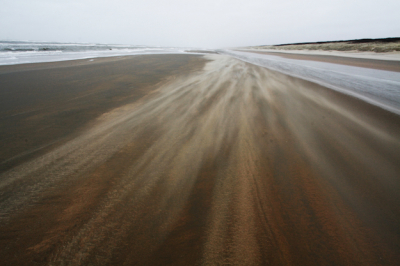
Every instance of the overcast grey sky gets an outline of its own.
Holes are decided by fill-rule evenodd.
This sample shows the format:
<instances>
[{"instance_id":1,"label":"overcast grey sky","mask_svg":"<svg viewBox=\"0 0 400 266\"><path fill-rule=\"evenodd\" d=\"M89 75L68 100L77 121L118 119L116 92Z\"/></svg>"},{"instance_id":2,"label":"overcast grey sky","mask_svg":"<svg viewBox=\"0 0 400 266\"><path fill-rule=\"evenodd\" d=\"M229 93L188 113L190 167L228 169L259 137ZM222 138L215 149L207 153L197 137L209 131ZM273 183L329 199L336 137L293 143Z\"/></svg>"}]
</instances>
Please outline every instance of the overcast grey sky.
<instances>
[{"instance_id":1,"label":"overcast grey sky","mask_svg":"<svg viewBox=\"0 0 400 266\"><path fill-rule=\"evenodd\" d=\"M115 0L111 1L99 0L0 0L0 40L27 40L73 42L88 42L172 46L212 47L226 47L299 42L365 38L400 37L400 0L394 0L243 0L163 0L149 0L141 1Z\"/></svg>"}]
</instances>

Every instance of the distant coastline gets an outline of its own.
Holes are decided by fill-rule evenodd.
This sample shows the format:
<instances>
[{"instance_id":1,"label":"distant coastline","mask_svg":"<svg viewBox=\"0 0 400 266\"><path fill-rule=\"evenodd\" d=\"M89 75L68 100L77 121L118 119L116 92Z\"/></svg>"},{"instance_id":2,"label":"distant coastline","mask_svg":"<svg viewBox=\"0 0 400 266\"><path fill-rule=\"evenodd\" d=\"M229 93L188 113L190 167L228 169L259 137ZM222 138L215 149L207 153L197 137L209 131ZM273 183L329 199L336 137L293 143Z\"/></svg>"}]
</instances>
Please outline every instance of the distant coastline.
<instances>
[{"instance_id":1,"label":"distant coastline","mask_svg":"<svg viewBox=\"0 0 400 266\"><path fill-rule=\"evenodd\" d=\"M400 37L394 37L392 38L368 39L340 40L336 41L314 42L294 43L271 45L250 46L245 48L256 49L281 50L312 50L335 51L347 51L370 52L382 53L391 52L400 52Z\"/></svg>"}]
</instances>

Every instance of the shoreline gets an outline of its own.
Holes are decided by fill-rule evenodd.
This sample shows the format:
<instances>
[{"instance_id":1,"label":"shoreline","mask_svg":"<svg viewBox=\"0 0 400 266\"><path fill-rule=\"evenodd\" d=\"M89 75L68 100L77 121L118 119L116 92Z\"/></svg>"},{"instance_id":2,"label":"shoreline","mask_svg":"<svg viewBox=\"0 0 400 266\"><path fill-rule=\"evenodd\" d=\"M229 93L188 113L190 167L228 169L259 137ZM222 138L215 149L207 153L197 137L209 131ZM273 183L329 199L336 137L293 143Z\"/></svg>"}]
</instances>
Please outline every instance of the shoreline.
<instances>
[{"instance_id":1,"label":"shoreline","mask_svg":"<svg viewBox=\"0 0 400 266\"><path fill-rule=\"evenodd\" d=\"M145 55L170 54L185 54L185 48L170 47L168 48L149 48L137 49L117 49L97 50L75 51L50 51L18 52L19 51L0 52L0 66L5 65L14 65L34 63L38 63L55 62L75 60L81 60L97 58L102 58L126 56Z\"/></svg>"}]
</instances>

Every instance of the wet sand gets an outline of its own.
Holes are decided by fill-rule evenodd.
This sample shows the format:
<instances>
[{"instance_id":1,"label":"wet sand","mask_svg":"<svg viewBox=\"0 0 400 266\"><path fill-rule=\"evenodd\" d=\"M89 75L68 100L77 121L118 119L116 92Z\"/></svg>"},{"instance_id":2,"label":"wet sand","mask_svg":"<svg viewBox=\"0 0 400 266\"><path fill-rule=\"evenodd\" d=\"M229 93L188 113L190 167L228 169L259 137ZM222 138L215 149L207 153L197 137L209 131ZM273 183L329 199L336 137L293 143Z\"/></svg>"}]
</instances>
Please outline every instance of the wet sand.
<instances>
[{"instance_id":1,"label":"wet sand","mask_svg":"<svg viewBox=\"0 0 400 266\"><path fill-rule=\"evenodd\" d=\"M0 138L1 142L0 151L0 170L5 170L31 158L44 153L72 138L98 116L117 107L137 101L158 88L158 84L177 75L187 74L194 70L202 67L204 63L195 56L175 55L150 56L134 56L103 58L47 63L0 66Z\"/></svg>"},{"instance_id":2,"label":"wet sand","mask_svg":"<svg viewBox=\"0 0 400 266\"><path fill-rule=\"evenodd\" d=\"M58 63L50 68L42 66L0 67L0 81L8 87L0 92L14 104L1 105L2 157L6 162L0 175L0 254L3 265L372 265L395 265L400 259L400 122L400 117L377 107L309 82L291 77L221 55L148 55L139 57L87 62L82 61ZM25 139L30 135L35 145L24 147ZM28 150L29 157L17 157ZM44 145L38 152L29 152Z\"/></svg>"},{"instance_id":3,"label":"wet sand","mask_svg":"<svg viewBox=\"0 0 400 266\"><path fill-rule=\"evenodd\" d=\"M251 51L248 50L241 50L239 51L248 52L262 54L278 56L291 59L302 60L307 60L330 63L346 65L359 67L376 69L389 71L400 72L400 61L390 60L384 60L361 58L357 58L336 56L311 54L299 54L287 52L284 53L280 52Z\"/></svg>"}]
</instances>

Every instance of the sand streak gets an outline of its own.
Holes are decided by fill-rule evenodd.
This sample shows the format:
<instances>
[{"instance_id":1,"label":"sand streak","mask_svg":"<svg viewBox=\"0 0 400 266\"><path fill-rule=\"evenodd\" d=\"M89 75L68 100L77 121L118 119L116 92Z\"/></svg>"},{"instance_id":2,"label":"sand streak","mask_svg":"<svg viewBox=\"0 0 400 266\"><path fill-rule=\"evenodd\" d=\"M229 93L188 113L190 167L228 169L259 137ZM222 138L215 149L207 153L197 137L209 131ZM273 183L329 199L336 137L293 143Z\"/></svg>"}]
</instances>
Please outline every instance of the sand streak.
<instances>
[{"instance_id":1,"label":"sand streak","mask_svg":"<svg viewBox=\"0 0 400 266\"><path fill-rule=\"evenodd\" d=\"M210 61L201 72L172 80L160 87L157 93L143 102L124 106L103 115L92 128L60 147L38 158L9 170L0 176L1 201L0 206L3 231L24 219L40 220L46 204L51 205L52 220L39 230L44 234L22 252L20 264L30 264L23 258L30 258L42 264L56 265L285 265L389 265L399 260L400 233L398 225L400 218L400 122L398 116L309 82L293 78L225 56L206 55ZM21 232L20 237L29 237Z\"/></svg>"}]
</instances>

